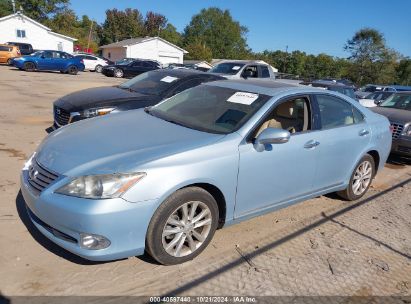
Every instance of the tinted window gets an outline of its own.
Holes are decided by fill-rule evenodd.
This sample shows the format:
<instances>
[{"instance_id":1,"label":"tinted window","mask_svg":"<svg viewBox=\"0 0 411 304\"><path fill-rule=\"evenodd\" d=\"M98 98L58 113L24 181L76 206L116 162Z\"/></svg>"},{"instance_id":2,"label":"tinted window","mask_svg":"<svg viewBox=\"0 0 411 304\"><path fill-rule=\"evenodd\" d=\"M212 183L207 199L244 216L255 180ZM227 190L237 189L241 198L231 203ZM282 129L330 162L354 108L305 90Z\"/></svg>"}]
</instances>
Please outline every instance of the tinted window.
<instances>
[{"instance_id":1,"label":"tinted window","mask_svg":"<svg viewBox=\"0 0 411 304\"><path fill-rule=\"evenodd\" d=\"M227 62L225 63L221 63L212 68L209 72L226 74L233 75L237 74L240 69L244 66L244 64L232 62Z\"/></svg>"},{"instance_id":2,"label":"tinted window","mask_svg":"<svg viewBox=\"0 0 411 304\"><path fill-rule=\"evenodd\" d=\"M143 66L142 62L136 61L132 63L131 66L136 67L142 67Z\"/></svg>"},{"instance_id":3,"label":"tinted window","mask_svg":"<svg viewBox=\"0 0 411 304\"><path fill-rule=\"evenodd\" d=\"M153 64L149 62L142 62L142 66L144 67L151 68L153 67Z\"/></svg>"},{"instance_id":4,"label":"tinted window","mask_svg":"<svg viewBox=\"0 0 411 304\"><path fill-rule=\"evenodd\" d=\"M6 46L0 46L0 51L6 51L7 52L11 51L11 48Z\"/></svg>"},{"instance_id":5,"label":"tinted window","mask_svg":"<svg viewBox=\"0 0 411 304\"><path fill-rule=\"evenodd\" d=\"M43 51L42 56L44 56L46 58L53 58L53 53L48 51L44 52Z\"/></svg>"},{"instance_id":6,"label":"tinted window","mask_svg":"<svg viewBox=\"0 0 411 304\"><path fill-rule=\"evenodd\" d=\"M317 95L317 99L320 110L321 121L322 125L322 129L327 129L342 126L354 124L353 109L352 105L338 98L332 96L326 95Z\"/></svg>"},{"instance_id":7,"label":"tinted window","mask_svg":"<svg viewBox=\"0 0 411 304\"><path fill-rule=\"evenodd\" d=\"M264 78L269 78L270 76L270 74L267 66L260 66L261 70L261 77Z\"/></svg>"},{"instance_id":8,"label":"tinted window","mask_svg":"<svg viewBox=\"0 0 411 304\"><path fill-rule=\"evenodd\" d=\"M90 56L85 56L85 59L88 60L97 60L97 58Z\"/></svg>"},{"instance_id":9,"label":"tinted window","mask_svg":"<svg viewBox=\"0 0 411 304\"><path fill-rule=\"evenodd\" d=\"M192 79L184 82L175 89L173 90L172 94L174 95L181 92L185 90L199 85L203 82L207 82L203 79L197 78L196 79Z\"/></svg>"},{"instance_id":10,"label":"tinted window","mask_svg":"<svg viewBox=\"0 0 411 304\"><path fill-rule=\"evenodd\" d=\"M153 116L182 125L186 127L211 133L215 133L228 134L238 129L263 105L270 99L270 96L260 94L244 92L239 92L233 89L206 85L201 85L182 92L151 108L150 112Z\"/></svg>"},{"instance_id":11,"label":"tinted window","mask_svg":"<svg viewBox=\"0 0 411 304\"><path fill-rule=\"evenodd\" d=\"M123 84L119 85L120 88L129 89L143 94L156 95L160 95L164 92L169 89L173 86L179 81L178 77L171 74L155 72L156 71L151 71L142 74L131 79Z\"/></svg>"},{"instance_id":12,"label":"tinted window","mask_svg":"<svg viewBox=\"0 0 411 304\"><path fill-rule=\"evenodd\" d=\"M400 109L407 110L411 111L411 95L401 94L394 94L386 99L385 101L380 104L381 107L394 108Z\"/></svg>"},{"instance_id":13,"label":"tinted window","mask_svg":"<svg viewBox=\"0 0 411 304\"><path fill-rule=\"evenodd\" d=\"M74 57L81 59L85 59L85 56L81 55L77 55Z\"/></svg>"}]
</instances>

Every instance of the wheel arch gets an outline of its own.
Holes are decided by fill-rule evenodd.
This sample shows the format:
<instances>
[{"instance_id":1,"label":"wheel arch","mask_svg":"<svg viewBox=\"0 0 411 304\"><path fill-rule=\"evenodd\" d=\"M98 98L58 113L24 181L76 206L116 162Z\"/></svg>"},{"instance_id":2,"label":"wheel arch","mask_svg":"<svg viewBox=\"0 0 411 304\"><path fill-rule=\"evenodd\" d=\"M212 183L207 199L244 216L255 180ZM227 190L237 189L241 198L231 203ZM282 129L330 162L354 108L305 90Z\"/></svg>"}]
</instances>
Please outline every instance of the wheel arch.
<instances>
[{"instance_id":1,"label":"wheel arch","mask_svg":"<svg viewBox=\"0 0 411 304\"><path fill-rule=\"evenodd\" d=\"M376 150L371 150L366 153L370 155L373 157L375 165L375 174L377 174L380 164L380 156L378 151Z\"/></svg>"}]
</instances>

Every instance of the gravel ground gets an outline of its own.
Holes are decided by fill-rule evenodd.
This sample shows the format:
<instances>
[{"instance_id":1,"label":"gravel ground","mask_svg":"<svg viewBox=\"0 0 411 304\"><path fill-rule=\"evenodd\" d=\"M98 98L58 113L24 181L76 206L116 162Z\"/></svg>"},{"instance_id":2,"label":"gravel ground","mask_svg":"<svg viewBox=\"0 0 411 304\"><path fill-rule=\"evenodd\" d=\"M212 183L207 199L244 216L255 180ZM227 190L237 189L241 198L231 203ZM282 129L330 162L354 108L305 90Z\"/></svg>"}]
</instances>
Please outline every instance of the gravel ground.
<instances>
[{"instance_id":1,"label":"gravel ground","mask_svg":"<svg viewBox=\"0 0 411 304\"><path fill-rule=\"evenodd\" d=\"M168 294L191 295L223 295L342 296L411 296L411 165L402 159L394 158L378 176L366 197L356 202L345 202L332 195L319 197L218 231L210 246L195 260L181 265L164 267L156 264L146 256L105 263L92 263L76 257L56 246L41 235L28 220L24 210L24 202L19 192L19 172L25 160L45 136L45 129L52 124L52 102L60 96L83 88L118 84L119 80L92 73L82 73L77 76L62 75L58 73L27 73L0 65L0 194L0 292L6 297L26 295L155 295Z\"/></svg>"}]
</instances>

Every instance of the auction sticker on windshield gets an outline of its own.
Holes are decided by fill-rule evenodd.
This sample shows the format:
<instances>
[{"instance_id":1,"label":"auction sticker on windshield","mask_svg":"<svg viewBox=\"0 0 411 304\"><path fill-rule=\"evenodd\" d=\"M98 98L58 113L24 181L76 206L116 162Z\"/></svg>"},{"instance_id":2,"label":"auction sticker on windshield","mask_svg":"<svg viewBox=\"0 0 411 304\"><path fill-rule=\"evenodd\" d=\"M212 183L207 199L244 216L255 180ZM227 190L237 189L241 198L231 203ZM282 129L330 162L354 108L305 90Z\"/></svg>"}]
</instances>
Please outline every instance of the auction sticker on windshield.
<instances>
[{"instance_id":1,"label":"auction sticker on windshield","mask_svg":"<svg viewBox=\"0 0 411 304\"><path fill-rule=\"evenodd\" d=\"M233 65L232 70L238 70L242 67L240 66L234 66Z\"/></svg>"},{"instance_id":2,"label":"auction sticker on windshield","mask_svg":"<svg viewBox=\"0 0 411 304\"><path fill-rule=\"evenodd\" d=\"M167 76L163 78L160 80L164 82L170 83L178 79L177 77Z\"/></svg>"},{"instance_id":3,"label":"auction sticker on windshield","mask_svg":"<svg viewBox=\"0 0 411 304\"><path fill-rule=\"evenodd\" d=\"M246 92L237 92L227 99L228 102L238 103L247 105L251 105L257 98L258 100L259 95L257 94Z\"/></svg>"}]
</instances>

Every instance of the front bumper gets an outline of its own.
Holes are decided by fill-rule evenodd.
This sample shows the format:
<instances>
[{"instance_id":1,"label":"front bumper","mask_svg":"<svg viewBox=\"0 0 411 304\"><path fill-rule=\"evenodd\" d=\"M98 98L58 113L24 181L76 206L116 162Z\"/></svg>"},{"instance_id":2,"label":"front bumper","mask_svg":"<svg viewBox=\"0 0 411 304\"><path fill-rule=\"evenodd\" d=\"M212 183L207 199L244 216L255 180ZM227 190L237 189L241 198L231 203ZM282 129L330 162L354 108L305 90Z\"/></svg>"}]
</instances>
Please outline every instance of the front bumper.
<instances>
[{"instance_id":1,"label":"front bumper","mask_svg":"<svg viewBox=\"0 0 411 304\"><path fill-rule=\"evenodd\" d=\"M102 73L103 75L108 76L114 76L114 69L107 69L103 68Z\"/></svg>"},{"instance_id":2,"label":"front bumper","mask_svg":"<svg viewBox=\"0 0 411 304\"><path fill-rule=\"evenodd\" d=\"M392 142L391 153L393 153L406 156L411 156L411 140L410 140L403 138L399 138L397 139L393 139Z\"/></svg>"},{"instance_id":3,"label":"front bumper","mask_svg":"<svg viewBox=\"0 0 411 304\"><path fill-rule=\"evenodd\" d=\"M151 218L156 209L156 200L132 203L119 198L113 199L95 200L79 198L56 194L54 190L62 185L62 180L56 181L38 195L34 192L28 182L28 171L23 170L21 176L21 191L28 209L28 213L33 223L42 234L58 245L75 254L89 260L98 261L114 260L144 254L146 232ZM90 250L79 247L80 233L87 233L101 235L110 240L111 245L105 249L97 250Z\"/></svg>"}]
</instances>

